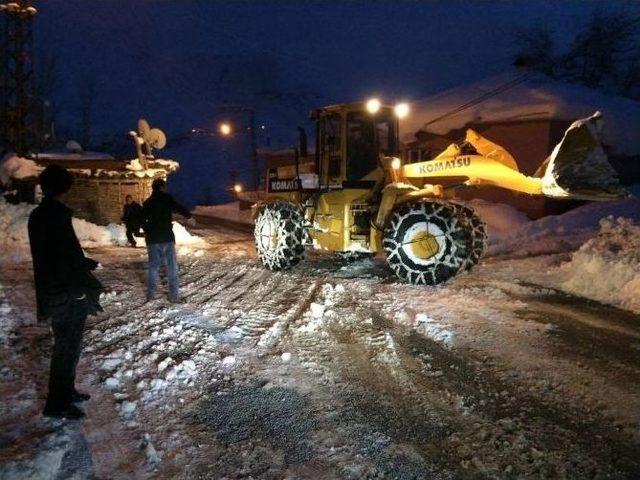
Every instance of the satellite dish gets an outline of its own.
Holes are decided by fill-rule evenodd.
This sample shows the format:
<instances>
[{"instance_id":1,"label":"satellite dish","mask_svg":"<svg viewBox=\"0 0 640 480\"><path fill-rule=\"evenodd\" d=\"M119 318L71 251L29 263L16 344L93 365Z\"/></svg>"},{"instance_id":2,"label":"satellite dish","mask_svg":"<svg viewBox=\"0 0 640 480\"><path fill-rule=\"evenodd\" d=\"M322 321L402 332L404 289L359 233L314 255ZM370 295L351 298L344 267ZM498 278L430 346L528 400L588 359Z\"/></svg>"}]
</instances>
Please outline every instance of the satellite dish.
<instances>
[{"instance_id":1,"label":"satellite dish","mask_svg":"<svg viewBox=\"0 0 640 480\"><path fill-rule=\"evenodd\" d=\"M82 147L77 141L73 140L70 140L66 143L65 147L67 151L71 153L75 153L79 154L83 152L83 148Z\"/></svg>"},{"instance_id":2,"label":"satellite dish","mask_svg":"<svg viewBox=\"0 0 640 480\"><path fill-rule=\"evenodd\" d=\"M148 145L154 149L163 149L166 145L166 137L163 131L157 128L152 128L145 137L145 141L149 144Z\"/></svg>"},{"instance_id":3,"label":"satellite dish","mask_svg":"<svg viewBox=\"0 0 640 480\"><path fill-rule=\"evenodd\" d=\"M150 130L150 127L148 123L145 119L140 119L138 122L138 127L139 135L144 138L147 136Z\"/></svg>"}]
</instances>

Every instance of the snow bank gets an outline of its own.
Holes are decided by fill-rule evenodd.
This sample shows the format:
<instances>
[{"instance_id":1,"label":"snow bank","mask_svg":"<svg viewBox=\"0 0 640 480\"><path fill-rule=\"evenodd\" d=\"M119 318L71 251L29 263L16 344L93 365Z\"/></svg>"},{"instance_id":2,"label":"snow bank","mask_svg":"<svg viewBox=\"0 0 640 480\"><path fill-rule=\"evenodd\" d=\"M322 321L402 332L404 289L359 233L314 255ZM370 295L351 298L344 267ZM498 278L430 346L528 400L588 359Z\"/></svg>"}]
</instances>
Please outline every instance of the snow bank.
<instances>
[{"instance_id":1,"label":"snow bank","mask_svg":"<svg viewBox=\"0 0 640 480\"><path fill-rule=\"evenodd\" d=\"M532 222L524 213L509 205L498 203L494 203L479 199L475 199L466 203L482 218L485 223L489 242L496 242L508 237L512 234Z\"/></svg>"},{"instance_id":2,"label":"snow bank","mask_svg":"<svg viewBox=\"0 0 640 480\"><path fill-rule=\"evenodd\" d=\"M12 178L20 179L38 176L41 170L41 168L36 165L34 161L9 153L0 160L0 184L7 186Z\"/></svg>"},{"instance_id":3,"label":"snow bank","mask_svg":"<svg viewBox=\"0 0 640 480\"><path fill-rule=\"evenodd\" d=\"M30 253L27 228L28 216L36 205L22 203L17 205L7 203L4 199L0 197L0 262L14 262L30 260ZM100 226L78 218L73 218L73 226L77 236L83 248L90 248L114 246L123 246L127 244L125 226L113 223L106 226ZM176 245L184 247L203 246L207 243L200 237L191 234L180 224L174 222L173 229L176 239ZM180 249L180 254L191 253L188 249ZM144 238L139 238L138 244L144 246Z\"/></svg>"},{"instance_id":4,"label":"snow bank","mask_svg":"<svg viewBox=\"0 0 640 480\"><path fill-rule=\"evenodd\" d=\"M0 197L0 261L19 261L28 259L30 255L29 245L27 231L27 221L29 213L36 205L24 204L13 205L6 202L4 198Z\"/></svg>"},{"instance_id":5,"label":"snow bank","mask_svg":"<svg viewBox=\"0 0 640 480\"><path fill-rule=\"evenodd\" d=\"M628 199L619 201L603 202L592 202L560 215L547 216L535 221L525 222L507 236L499 238L489 238L488 255L516 253L520 256L568 251L574 250L584 243L587 239L593 237L599 228L600 219L610 216L628 218L640 221L640 199Z\"/></svg>"},{"instance_id":6,"label":"snow bank","mask_svg":"<svg viewBox=\"0 0 640 480\"><path fill-rule=\"evenodd\" d=\"M245 224L252 224L251 211L250 209L244 210L240 210L238 201L225 204L208 206L204 206L200 205L196 207L193 213L197 215L223 219Z\"/></svg>"},{"instance_id":7,"label":"snow bank","mask_svg":"<svg viewBox=\"0 0 640 480\"><path fill-rule=\"evenodd\" d=\"M572 257L571 261L561 267L570 277L561 285L566 291L598 301L640 313L640 224L629 219L609 217L600 220L600 231L596 237L586 242Z\"/></svg>"}]
</instances>

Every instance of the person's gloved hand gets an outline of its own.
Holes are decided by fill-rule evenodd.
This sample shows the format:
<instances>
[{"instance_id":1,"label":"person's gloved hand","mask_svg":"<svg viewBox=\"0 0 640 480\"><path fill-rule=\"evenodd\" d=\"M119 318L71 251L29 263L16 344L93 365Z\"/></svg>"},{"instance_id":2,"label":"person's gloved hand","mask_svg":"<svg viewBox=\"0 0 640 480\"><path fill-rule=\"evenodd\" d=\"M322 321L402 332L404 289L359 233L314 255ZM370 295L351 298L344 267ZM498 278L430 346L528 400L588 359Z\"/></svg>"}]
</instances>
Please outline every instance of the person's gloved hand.
<instances>
[{"instance_id":1,"label":"person's gloved hand","mask_svg":"<svg viewBox=\"0 0 640 480\"><path fill-rule=\"evenodd\" d=\"M88 270L92 271L96 269L99 265L99 263L91 258L85 257L85 263L88 269Z\"/></svg>"},{"instance_id":2,"label":"person's gloved hand","mask_svg":"<svg viewBox=\"0 0 640 480\"><path fill-rule=\"evenodd\" d=\"M191 227L195 227L196 225L196 220L193 216L186 221L186 224Z\"/></svg>"}]
</instances>

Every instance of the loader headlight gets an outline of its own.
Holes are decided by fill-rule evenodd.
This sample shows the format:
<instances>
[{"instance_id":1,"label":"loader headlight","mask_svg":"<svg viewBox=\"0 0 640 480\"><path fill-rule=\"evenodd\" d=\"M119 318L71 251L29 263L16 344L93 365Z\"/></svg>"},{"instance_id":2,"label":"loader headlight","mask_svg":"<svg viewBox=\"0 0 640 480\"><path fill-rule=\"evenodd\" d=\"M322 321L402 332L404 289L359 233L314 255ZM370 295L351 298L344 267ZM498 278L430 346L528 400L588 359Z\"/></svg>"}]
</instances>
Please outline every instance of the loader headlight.
<instances>
[{"instance_id":1,"label":"loader headlight","mask_svg":"<svg viewBox=\"0 0 640 480\"><path fill-rule=\"evenodd\" d=\"M381 104L380 100L376 98L372 98L366 102L366 107L367 111L371 114L374 114L378 112L381 106Z\"/></svg>"},{"instance_id":2,"label":"loader headlight","mask_svg":"<svg viewBox=\"0 0 640 480\"><path fill-rule=\"evenodd\" d=\"M395 170L397 170L401 168L401 160L398 158L393 158L393 160L391 162L391 168Z\"/></svg>"},{"instance_id":3,"label":"loader headlight","mask_svg":"<svg viewBox=\"0 0 640 480\"><path fill-rule=\"evenodd\" d=\"M410 109L408 104L406 103L398 103L394 108L394 112L396 116L400 119L405 118L409 113Z\"/></svg>"}]
</instances>

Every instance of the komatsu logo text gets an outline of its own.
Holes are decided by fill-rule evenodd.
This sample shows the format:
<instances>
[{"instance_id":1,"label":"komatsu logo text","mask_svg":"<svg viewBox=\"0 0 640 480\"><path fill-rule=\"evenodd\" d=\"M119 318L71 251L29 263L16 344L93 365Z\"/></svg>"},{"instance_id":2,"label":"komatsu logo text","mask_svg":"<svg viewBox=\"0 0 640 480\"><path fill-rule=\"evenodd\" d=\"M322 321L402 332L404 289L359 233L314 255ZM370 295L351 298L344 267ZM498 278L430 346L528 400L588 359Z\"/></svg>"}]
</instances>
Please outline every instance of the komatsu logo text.
<instances>
[{"instance_id":1,"label":"komatsu logo text","mask_svg":"<svg viewBox=\"0 0 640 480\"><path fill-rule=\"evenodd\" d=\"M282 179L278 180L273 178L270 182L270 186L269 190L272 191L286 192L287 191L297 191L300 187L299 180L295 179Z\"/></svg>"},{"instance_id":2,"label":"komatsu logo text","mask_svg":"<svg viewBox=\"0 0 640 480\"><path fill-rule=\"evenodd\" d=\"M470 165L471 161L470 157L461 157L452 160L442 161L435 161L427 162L418 166L418 170L420 174L429 174L437 172L466 167Z\"/></svg>"}]
</instances>

